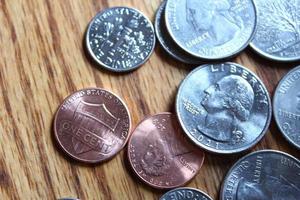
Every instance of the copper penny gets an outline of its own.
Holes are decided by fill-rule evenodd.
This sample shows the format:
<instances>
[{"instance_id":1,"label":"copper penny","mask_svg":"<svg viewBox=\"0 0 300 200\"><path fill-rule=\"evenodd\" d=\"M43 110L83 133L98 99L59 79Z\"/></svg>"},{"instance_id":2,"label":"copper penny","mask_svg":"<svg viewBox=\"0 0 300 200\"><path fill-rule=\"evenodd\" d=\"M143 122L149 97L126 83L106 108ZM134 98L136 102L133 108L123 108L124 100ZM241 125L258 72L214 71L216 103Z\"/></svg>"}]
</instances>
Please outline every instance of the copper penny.
<instances>
[{"instance_id":1,"label":"copper penny","mask_svg":"<svg viewBox=\"0 0 300 200\"><path fill-rule=\"evenodd\" d=\"M170 113L161 113L145 119L139 124L133 132L128 145L128 156L130 164L133 170L138 177L147 184L158 189L168 189L182 186L191 180L197 173L203 164L204 158L204 154L201 150L196 148L191 142L187 140L179 124L175 115Z\"/></svg>"},{"instance_id":2,"label":"copper penny","mask_svg":"<svg viewBox=\"0 0 300 200\"><path fill-rule=\"evenodd\" d=\"M129 137L130 125L130 117L128 109L122 100L114 94L106 90L99 88L91 88L78 91L67 97L63 103L59 108L56 114L54 122L54 129L55 137L59 145L68 155L77 160L87 163L97 163L111 158L119 152L125 145Z\"/></svg>"}]
</instances>

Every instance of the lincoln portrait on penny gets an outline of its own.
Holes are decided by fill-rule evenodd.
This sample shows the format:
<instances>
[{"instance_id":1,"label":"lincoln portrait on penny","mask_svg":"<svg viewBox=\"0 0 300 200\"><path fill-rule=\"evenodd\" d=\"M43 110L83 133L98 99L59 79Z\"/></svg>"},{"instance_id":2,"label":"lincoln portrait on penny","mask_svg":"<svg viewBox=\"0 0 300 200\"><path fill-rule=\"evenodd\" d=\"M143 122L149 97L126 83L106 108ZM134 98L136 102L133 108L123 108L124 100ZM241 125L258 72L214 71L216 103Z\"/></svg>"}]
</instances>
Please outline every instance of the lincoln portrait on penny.
<instances>
[{"instance_id":1,"label":"lincoln portrait on penny","mask_svg":"<svg viewBox=\"0 0 300 200\"><path fill-rule=\"evenodd\" d=\"M239 76L235 75L229 75L221 79L214 84L209 86L204 92L205 94L204 98L201 100L201 104L206 111L205 120L200 122L197 127L198 131L210 138L217 141L226 142L231 142L236 139L242 139L243 135L243 131L240 124L250 119L251 111L254 101L254 94L253 90L251 86L246 80Z\"/></svg>"},{"instance_id":2,"label":"lincoln portrait on penny","mask_svg":"<svg viewBox=\"0 0 300 200\"><path fill-rule=\"evenodd\" d=\"M222 45L227 42L231 40L239 34L244 25L242 19L230 10L231 6L231 0L186 0L186 18L187 22L191 25L197 34L200 34L204 32L208 32L212 38L210 42L211 45Z\"/></svg>"}]
</instances>

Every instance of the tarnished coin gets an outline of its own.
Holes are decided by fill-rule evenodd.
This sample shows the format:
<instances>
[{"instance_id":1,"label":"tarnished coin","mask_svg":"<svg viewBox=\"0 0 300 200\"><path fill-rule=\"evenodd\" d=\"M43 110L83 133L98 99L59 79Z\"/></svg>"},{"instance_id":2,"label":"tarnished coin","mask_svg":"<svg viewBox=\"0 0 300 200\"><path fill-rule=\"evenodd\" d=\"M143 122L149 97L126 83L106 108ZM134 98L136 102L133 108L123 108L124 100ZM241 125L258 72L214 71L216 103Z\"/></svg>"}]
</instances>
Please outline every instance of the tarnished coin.
<instances>
[{"instance_id":1,"label":"tarnished coin","mask_svg":"<svg viewBox=\"0 0 300 200\"><path fill-rule=\"evenodd\" d=\"M271 118L271 104L268 92L263 84L256 75L247 69L237 64L229 63L209 64L201 66L192 71L183 81L180 86L177 96L176 103L176 110L178 118L186 134L199 146L209 151L217 153L226 154L241 152L250 148L260 141L266 132L269 126Z\"/></svg>"},{"instance_id":2,"label":"tarnished coin","mask_svg":"<svg viewBox=\"0 0 300 200\"><path fill-rule=\"evenodd\" d=\"M127 107L121 99L111 92L98 88L91 88L78 91L66 98L62 105L59 108L56 114L54 122L54 128L55 138L60 146L68 155L77 160L87 163L97 163L111 158L119 152L125 145L129 137L129 134L131 122L129 113Z\"/></svg>"},{"instance_id":3,"label":"tarnished coin","mask_svg":"<svg viewBox=\"0 0 300 200\"><path fill-rule=\"evenodd\" d=\"M280 82L275 92L273 103L273 108L274 112L275 120L279 128L283 134L291 144L295 145L296 147L300 149L300 66L299 66L289 72Z\"/></svg>"},{"instance_id":4,"label":"tarnished coin","mask_svg":"<svg viewBox=\"0 0 300 200\"><path fill-rule=\"evenodd\" d=\"M155 30L157 38L160 44L163 48L170 56L179 61L188 64L198 64L202 63L202 60L198 59L187 53L178 46L173 40L170 36L167 30L165 25L164 14L166 4L166 0L161 3L161 4L156 13L155 24Z\"/></svg>"},{"instance_id":5,"label":"tarnished coin","mask_svg":"<svg viewBox=\"0 0 300 200\"><path fill-rule=\"evenodd\" d=\"M109 70L117 72L123 72L133 70L140 66L149 58L153 51L155 44L155 35L153 26L149 20L140 12L134 9L125 7L111 7L97 14L91 22L88 28L86 36L86 43L88 51L97 63Z\"/></svg>"},{"instance_id":6,"label":"tarnished coin","mask_svg":"<svg viewBox=\"0 0 300 200\"><path fill-rule=\"evenodd\" d=\"M229 171L223 183L220 194L220 199L223 200L299 200L300 194L300 161L297 159L285 153L271 150L264 150L255 152L248 155L239 160Z\"/></svg>"},{"instance_id":7,"label":"tarnished coin","mask_svg":"<svg viewBox=\"0 0 300 200\"><path fill-rule=\"evenodd\" d=\"M270 59L278 61L295 61L300 60L300 0L254 0L257 10L258 15L257 30L253 40L251 43L251 47L257 52L263 56Z\"/></svg>"},{"instance_id":8,"label":"tarnished coin","mask_svg":"<svg viewBox=\"0 0 300 200\"><path fill-rule=\"evenodd\" d=\"M182 187L184 188L177 188L168 192L161 197L160 200L212 200L212 198L208 196L208 195L201 191L194 188Z\"/></svg>"},{"instance_id":9,"label":"tarnished coin","mask_svg":"<svg viewBox=\"0 0 300 200\"><path fill-rule=\"evenodd\" d=\"M246 48L254 35L256 24L256 10L252 0L180 0L168 0L167 3L165 13L166 26L171 36L178 45L187 52L197 57L208 60L223 59L234 56Z\"/></svg>"},{"instance_id":10,"label":"tarnished coin","mask_svg":"<svg viewBox=\"0 0 300 200\"><path fill-rule=\"evenodd\" d=\"M193 145L190 141L186 139L174 114L168 113L161 113L145 119L139 124L133 132L128 145L128 156L130 164L135 174L144 182L152 187L160 189L165 189L179 187L185 184L195 176L203 164L204 158L204 153Z\"/></svg>"}]
</instances>

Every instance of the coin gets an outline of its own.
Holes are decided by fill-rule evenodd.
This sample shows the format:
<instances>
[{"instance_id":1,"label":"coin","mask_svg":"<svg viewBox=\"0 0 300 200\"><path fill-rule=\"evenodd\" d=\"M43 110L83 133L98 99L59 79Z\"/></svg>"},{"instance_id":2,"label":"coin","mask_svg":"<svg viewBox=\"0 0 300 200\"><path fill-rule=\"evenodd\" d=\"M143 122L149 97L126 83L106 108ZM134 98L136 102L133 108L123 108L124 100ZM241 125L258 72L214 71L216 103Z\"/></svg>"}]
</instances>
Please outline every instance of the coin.
<instances>
[{"instance_id":1,"label":"coin","mask_svg":"<svg viewBox=\"0 0 300 200\"><path fill-rule=\"evenodd\" d=\"M276 122L279 128L287 140L296 147L300 150L300 87L299 89L300 81L300 65L292 70L285 76L281 80L276 89L273 102L273 109Z\"/></svg>"},{"instance_id":2,"label":"coin","mask_svg":"<svg viewBox=\"0 0 300 200\"><path fill-rule=\"evenodd\" d=\"M283 152L271 150L260 151L254 152L240 159L229 171L224 180L220 194L220 200L226 200L230 199L239 200L298 200L300 196L300 161L290 155Z\"/></svg>"},{"instance_id":3,"label":"coin","mask_svg":"<svg viewBox=\"0 0 300 200\"><path fill-rule=\"evenodd\" d=\"M234 1L226 0L217 1L213 0L168 0L167 3L165 13L166 26L171 36L174 40L182 49L191 54L202 59L210 60L223 59L234 56L246 48L253 37L256 25L256 10L252 0L238 0Z\"/></svg>"},{"instance_id":4,"label":"coin","mask_svg":"<svg viewBox=\"0 0 300 200\"><path fill-rule=\"evenodd\" d=\"M194 177L202 166L204 159L204 153L187 140L182 132L179 124L176 118L176 115L169 113L162 113L143 119L133 132L128 145L128 156L130 164L135 174L144 182L150 186L159 189L165 189L178 187L184 185Z\"/></svg>"},{"instance_id":5,"label":"coin","mask_svg":"<svg viewBox=\"0 0 300 200\"><path fill-rule=\"evenodd\" d=\"M238 64L228 62L217 64L209 64L201 66L192 71L182 82L179 88L176 101L176 111L179 121L188 137L197 145L211 152L226 154L237 153L249 149L262 139L269 126L271 118L271 104L267 89L257 76L252 72Z\"/></svg>"},{"instance_id":6,"label":"coin","mask_svg":"<svg viewBox=\"0 0 300 200\"><path fill-rule=\"evenodd\" d=\"M177 188L168 192L161 197L160 200L212 200L212 198L208 196L208 195L201 191L194 188L182 187L184 188Z\"/></svg>"},{"instance_id":7,"label":"coin","mask_svg":"<svg viewBox=\"0 0 300 200\"><path fill-rule=\"evenodd\" d=\"M155 45L155 35L153 26L149 19L139 11L132 8L122 7L113 7L104 10L96 15L89 25L86 36L86 43L88 51L96 62L107 69L116 72L124 72L134 70L146 62L152 53Z\"/></svg>"},{"instance_id":8,"label":"coin","mask_svg":"<svg viewBox=\"0 0 300 200\"><path fill-rule=\"evenodd\" d=\"M173 40L170 36L167 30L165 25L164 14L166 3L166 1L163 1L159 7L156 13L155 22L155 28L156 36L162 48L173 58L181 62L188 64L199 64L203 62L200 59L196 58L182 50Z\"/></svg>"},{"instance_id":9,"label":"coin","mask_svg":"<svg viewBox=\"0 0 300 200\"><path fill-rule=\"evenodd\" d=\"M106 90L99 88L91 88L78 91L67 97L57 111L54 122L54 132L55 138L60 147L71 157L79 161L87 163L96 163L104 161L111 158L119 152L125 145L129 137L129 133L131 124L130 116L127 108L124 102L114 94Z\"/></svg>"},{"instance_id":10,"label":"coin","mask_svg":"<svg viewBox=\"0 0 300 200\"><path fill-rule=\"evenodd\" d=\"M299 12L300 8L300 0L254 0L257 8L258 17L257 30L253 40L251 43L251 47L257 52L261 55L267 58L278 61L295 61L300 60L300 16Z\"/></svg>"}]
</instances>

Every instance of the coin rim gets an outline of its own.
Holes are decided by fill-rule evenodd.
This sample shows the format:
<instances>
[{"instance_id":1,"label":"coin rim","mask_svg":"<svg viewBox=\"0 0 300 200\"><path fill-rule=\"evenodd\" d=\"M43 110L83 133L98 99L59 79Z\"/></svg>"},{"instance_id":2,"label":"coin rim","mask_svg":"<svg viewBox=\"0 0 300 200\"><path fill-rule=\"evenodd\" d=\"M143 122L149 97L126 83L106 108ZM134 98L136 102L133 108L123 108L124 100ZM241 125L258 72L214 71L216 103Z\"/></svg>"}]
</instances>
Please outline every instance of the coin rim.
<instances>
[{"instance_id":1,"label":"coin rim","mask_svg":"<svg viewBox=\"0 0 300 200\"><path fill-rule=\"evenodd\" d=\"M296 71L300 70L300 65L298 66L297 66L292 69L283 76L279 82L275 90L274 96L273 99L273 113L277 127L278 127L281 133L288 142L295 147L300 150L300 144L298 144L295 142L289 137L288 136L282 128L279 122L279 118L277 114L278 108L277 110L278 106L276 105L276 101L277 103L279 97L278 96L280 86L285 82L286 78L290 77L288 76L290 75Z\"/></svg>"},{"instance_id":2,"label":"coin rim","mask_svg":"<svg viewBox=\"0 0 300 200\"><path fill-rule=\"evenodd\" d=\"M84 163L91 164L95 164L104 162L109 160L115 157L126 145L128 141L131 134L131 118L129 110L127 106L123 100L117 95L114 93L102 88L92 87L88 88L86 88L78 90L72 93L65 98L58 108L55 115L53 123L54 135L56 141L60 148L69 156L73 159ZM66 150L64 146L58 138L58 135L56 127L58 114L64 104L70 97L79 92L83 91L87 91L88 90L99 90L107 92L113 95L122 103L125 108L125 109L127 112L129 121L128 134L126 140L125 139L121 147L112 155L104 159L98 160L92 160L82 159L75 156Z\"/></svg>"},{"instance_id":3,"label":"coin rim","mask_svg":"<svg viewBox=\"0 0 300 200\"><path fill-rule=\"evenodd\" d=\"M191 55L204 60L205 61L212 61L228 59L232 58L236 56L240 53L247 48L253 39L256 33L258 21L256 4L255 4L254 0L249 0L252 5L253 6L255 19L254 20L254 26L251 34L247 41L239 49L230 54L228 54L220 56L216 56L212 57L200 55L191 51L187 48L182 45L178 42L177 43L176 38L174 34L172 33L170 25L168 18L168 14L170 11L168 13L167 9L167 8L171 6L168 6L172 0L167 0L167 2L165 12L165 20L166 26L170 36L179 47Z\"/></svg>"},{"instance_id":4,"label":"coin rim","mask_svg":"<svg viewBox=\"0 0 300 200\"><path fill-rule=\"evenodd\" d=\"M226 200L223 198L223 194L225 183L228 178L232 173L232 172L236 167L236 166L244 160L251 156L256 155L254 154L267 153L275 153L275 154L287 156L288 158L292 159L298 163L299 164L300 164L300 160L293 156L285 152L277 150L269 149L263 149L265 150L260 150L252 152L244 156L234 163L232 167L229 169L224 179L219 193L220 197L220 200Z\"/></svg>"},{"instance_id":5,"label":"coin rim","mask_svg":"<svg viewBox=\"0 0 300 200\"><path fill-rule=\"evenodd\" d=\"M163 190L167 189L171 189L175 188L180 187L187 184L188 183L193 180L199 172L202 167L204 163L205 158L205 154L202 150L202 157L201 162L198 169L194 175L189 179L184 182L181 184L174 186L169 187L165 186L158 186L154 184L151 183L139 175L139 174L133 166L133 163L131 162L130 149L130 145L135 132L140 125L141 124L145 121L156 116L163 115L169 115L172 116L173 114L176 119L176 114L169 112L161 112L156 114L146 116L144 119L139 122L131 133L128 143L127 152L127 156L130 166L132 170L141 181L147 185L156 189ZM193 143L190 144L193 145Z\"/></svg>"},{"instance_id":6,"label":"coin rim","mask_svg":"<svg viewBox=\"0 0 300 200\"><path fill-rule=\"evenodd\" d=\"M222 154L231 154L240 153L250 149L256 145L256 144L262 140L262 139L266 134L269 128L272 116L272 101L271 103L269 92L266 87L262 80L253 72L249 69L239 64L232 62L226 62L222 63L206 64L199 66L190 72L182 81L179 86L175 101L176 113L178 119L180 123L182 128L188 137L198 146L204 149L209 152L213 153ZM191 136L184 123L181 117L180 116L180 97L183 89L182 89L185 83L192 75L198 71L211 65L217 65L219 64L230 65L234 65L249 72L252 76L256 78L262 86L266 92L266 97L267 95L269 105L268 108L268 115L266 123L263 129L257 138L252 142L248 145L237 149L229 150L218 150L215 148L209 147L199 142L192 136Z\"/></svg>"},{"instance_id":7,"label":"coin rim","mask_svg":"<svg viewBox=\"0 0 300 200\"><path fill-rule=\"evenodd\" d=\"M172 58L185 64L194 65L198 65L204 62L198 58L191 58L191 60L188 60L181 57L175 54L171 51L168 49L172 47L167 46L165 41L159 32L163 33L161 29L162 23L163 22L165 22L164 17L165 13L165 9L167 2L167 0L163 0L159 6L155 14L155 18L154 25L156 37L160 45L168 55L172 57ZM193 57L193 56L188 53L178 46L170 36L171 35L167 35L172 41L176 46L172 46L175 48L178 48L188 56ZM192 62L195 61L198 59L200 60L197 62ZM167 34L169 34L169 33L166 28ZM162 8L162 12L161 10ZM161 15L160 13L161 11Z\"/></svg>"},{"instance_id":8,"label":"coin rim","mask_svg":"<svg viewBox=\"0 0 300 200\"><path fill-rule=\"evenodd\" d=\"M163 200L164 196L168 195L168 194L178 190L193 190L193 191L201 193L202 195L210 200L213 200L208 194L199 189L190 187L178 187L180 188L176 188L169 191L162 195L159 200Z\"/></svg>"},{"instance_id":9,"label":"coin rim","mask_svg":"<svg viewBox=\"0 0 300 200\"><path fill-rule=\"evenodd\" d=\"M111 7L103 9L103 10L98 12L92 19L89 23L85 36L85 44L89 54L97 64L110 71L113 72L123 73L133 71L137 69L147 62L151 56L153 54L156 43L156 37L154 27L150 19L140 11L134 8L132 8L124 6L114 6L116 7ZM132 67L124 69L119 69L113 68L110 66L104 63L96 57L89 44L90 40L90 38L89 36L91 28L97 18L105 13L110 10L120 9L123 8L131 10L131 11L139 13L142 17L144 17L146 21L150 24L150 29L152 30L153 34L153 43L149 55L146 56L144 60L137 65L135 65Z\"/></svg>"}]
</instances>

